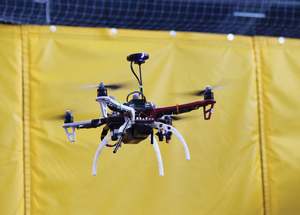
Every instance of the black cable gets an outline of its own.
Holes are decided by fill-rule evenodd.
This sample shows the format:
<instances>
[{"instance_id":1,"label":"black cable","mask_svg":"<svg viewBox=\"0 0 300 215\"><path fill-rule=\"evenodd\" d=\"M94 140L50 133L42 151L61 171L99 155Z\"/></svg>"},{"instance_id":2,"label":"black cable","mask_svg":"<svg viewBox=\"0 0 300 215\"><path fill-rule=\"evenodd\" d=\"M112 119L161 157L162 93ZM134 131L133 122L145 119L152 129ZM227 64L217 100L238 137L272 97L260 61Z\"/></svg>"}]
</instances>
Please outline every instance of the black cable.
<instances>
[{"instance_id":1,"label":"black cable","mask_svg":"<svg viewBox=\"0 0 300 215\"><path fill-rule=\"evenodd\" d=\"M126 101L129 102L128 100L129 96L135 93L136 93L142 96L142 97L145 101L146 103L147 100L145 95L141 92L137 91L134 91L130 93L127 95Z\"/></svg>"},{"instance_id":2,"label":"black cable","mask_svg":"<svg viewBox=\"0 0 300 215\"><path fill-rule=\"evenodd\" d=\"M143 90L142 79L141 68L141 64L139 64L140 80L140 90L143 95Z\"/></svg>"},{"instance_id":3,"label":"black cable","mask_svg":"<svg viewBox=\"0 0 300 215\"><path fill-rule=\"evenodd\" d=\"M134 71L132 64L135 62L133 61L131 61L130 68L131 66L131 70L134 75L138 81L140 90L140 95L142 95L142 96L146 102L146 98L143 93L142 79L141 64L139 64L139 66L140 80L137 75ZM127 97L127 103L128 101L128 96L133 93L130 93Z\"/></svg>"},{"instance_id":4,"label":"black cable","mask_svg":"<svg viewBox=\"0 0 300 215\"><path fill-rule=\"evenodd\" d=\"M132 65L134 61L131 61L131 66L130 64L131 68L132 71L139 83L141 85L140 81L138 77L134 71L133 67L132 66Z\"/></svg>"}]
</instances>

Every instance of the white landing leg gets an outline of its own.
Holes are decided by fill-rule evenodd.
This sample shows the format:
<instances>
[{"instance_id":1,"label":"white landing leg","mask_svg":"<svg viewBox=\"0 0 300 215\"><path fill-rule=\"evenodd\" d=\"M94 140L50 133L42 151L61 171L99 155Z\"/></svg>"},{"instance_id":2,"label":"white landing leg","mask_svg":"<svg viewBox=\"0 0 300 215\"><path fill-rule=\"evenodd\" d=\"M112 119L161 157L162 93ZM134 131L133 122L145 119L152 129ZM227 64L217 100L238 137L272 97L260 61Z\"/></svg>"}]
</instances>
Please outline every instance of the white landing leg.
<instances>
[{"instance_id":1,"label":"white landing leg","mask_svg":"<svg viewBox=\"0 0 300 215\"><path fill-rule=\"evenodd\" d=\"M178 131L172 126L159 122L154 122L153 121L152 128L161 129L162 129L168 132L171 132L177 136L180 140L183 146L184 147L186 160L190 160L190 154L186 143L184 139Z\"/></svg>"},{"instance_id":2,"label":"white landing leg","mask_svg":"<svg viewBox=\"0 0 300 215\"><path fill-rule=\"evenodd\" d=\"M159 147L157 142L155 138L153 136L153 145L157 158L159 170L159 176L164 176L164 172L162 159ZM151 135L150 135L148 137L151 141Z\"/></svg>"},{"instance_id":3,"label":"white landing leg","mask_svg":"<svg viewBox=\"0 0 300 215\"><path fill-rule=\"evenodd\" d=\"M103 139L98 148L95 155L93 163L92 175L96 176L97 174L97 162L99 157L102 150L111 139L110 139L112 135L112 131L110 134Z\"/></svg>"}]
</instances>

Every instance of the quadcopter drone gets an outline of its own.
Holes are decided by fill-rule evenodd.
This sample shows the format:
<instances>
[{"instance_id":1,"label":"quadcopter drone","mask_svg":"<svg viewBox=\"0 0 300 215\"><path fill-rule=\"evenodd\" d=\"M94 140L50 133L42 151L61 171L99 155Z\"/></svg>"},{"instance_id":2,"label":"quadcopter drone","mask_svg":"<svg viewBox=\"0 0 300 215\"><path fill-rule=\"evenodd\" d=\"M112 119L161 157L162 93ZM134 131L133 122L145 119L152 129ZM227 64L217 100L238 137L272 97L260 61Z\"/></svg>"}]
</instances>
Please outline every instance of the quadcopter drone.
<instances>
[{"instance_id":1,"label":"quadcopter drone","mask_svg":"<svg viewBox=\"0 0 300 215\"><path fill-rule=\"evenodd\" d=\"M93 163L92 174L97 175L97 164L99 156L105 146L114 148L112 153L116 153L119 148L123 144L137 144L148 138L153 146L157 157L160 177L164 175L163 165L161 155L158 144L154 136L154 130L158 130L155 134L161 142L165 140L169 144L173 133L177 136L181 142L184 148L186 160L190 160L190 154L185 140L172 124L172 115L180 114L196 110L203 106L204 120L210 120L215 102L212 89L208 86L198 94L204 95L204 100L185 104L177 104L173 106L157 108L154 102L148 102L143 92L141 66L150 56L145 53L138 53L127 56L127 60L131 62L130 66L133 73L139 83L140 90L131 92L127 96L126 103L117 102L113 95L107 96L107 88L111 88L115 89L119 87L115 85L105 85L101 82L97 87L97 96L95 100L100 103L100 105L103 117L86 121L73 122L73 117L70 111L66 111L64 118L64 124L61 126L64 128L70 142L75 142L75 129L85 129L96 128L104 125L101 135L101 142L96 152ZM133 64L139 65L139 73L140 77L138 77L133 68ZM115 141L115 144L109 144L110 141ZM109 109L112 112L108 113Z\"/></svg>"}]
</instances>

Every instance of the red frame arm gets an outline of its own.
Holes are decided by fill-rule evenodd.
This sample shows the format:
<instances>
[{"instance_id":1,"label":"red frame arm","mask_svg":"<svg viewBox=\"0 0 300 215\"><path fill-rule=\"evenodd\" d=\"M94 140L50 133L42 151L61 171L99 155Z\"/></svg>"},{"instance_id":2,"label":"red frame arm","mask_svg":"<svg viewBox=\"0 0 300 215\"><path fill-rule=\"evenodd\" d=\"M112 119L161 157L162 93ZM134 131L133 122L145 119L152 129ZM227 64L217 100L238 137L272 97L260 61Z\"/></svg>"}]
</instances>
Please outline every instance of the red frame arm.
<instances>
[{"instance_id":1,"label":"red frame arm","mask_svg":"<svg viewBox=\"0 0 300 215\"><path fill-rule=\"evenodd\" d=\"M145 112L149 117L154 118L155 122L156 120L164 115L169 115L185 113L190 111L199 109L199 107L203 107L204 113L204 119L206 120L210 119L214 105L217 102L213 99L205 99L207 100L193 102L191 103L184 104L166 107L157 108L150 110L148 110ZM207 106L209 106L210 105L209 109Z\"/></svg>"}]
</instances>

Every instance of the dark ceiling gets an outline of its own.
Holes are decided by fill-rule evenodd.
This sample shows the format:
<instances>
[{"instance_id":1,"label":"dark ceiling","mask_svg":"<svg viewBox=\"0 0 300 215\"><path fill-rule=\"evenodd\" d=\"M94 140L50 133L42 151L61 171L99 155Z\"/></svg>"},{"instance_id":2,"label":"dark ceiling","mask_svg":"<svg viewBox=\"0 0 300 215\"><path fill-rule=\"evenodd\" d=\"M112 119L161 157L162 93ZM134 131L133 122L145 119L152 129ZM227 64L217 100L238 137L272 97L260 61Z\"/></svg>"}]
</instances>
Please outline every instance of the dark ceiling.
<instances>
[{"instance_id":1,"label":"dark ceiling","mask_svg":"<svg viewBox=\"0 0 300 215\"><path fill-rule=\"evenodd\" d=\"M300 0L225 0L170 0L166 1L158 0L64 0L0 0L0 22L8 24L56 25L73 26L102 27L134 29L157 30L169 30L195 32L204 32L211 33L247 35L251 36L255 35L296 38L300 38Z\"/></svg>"}]
</instances>

